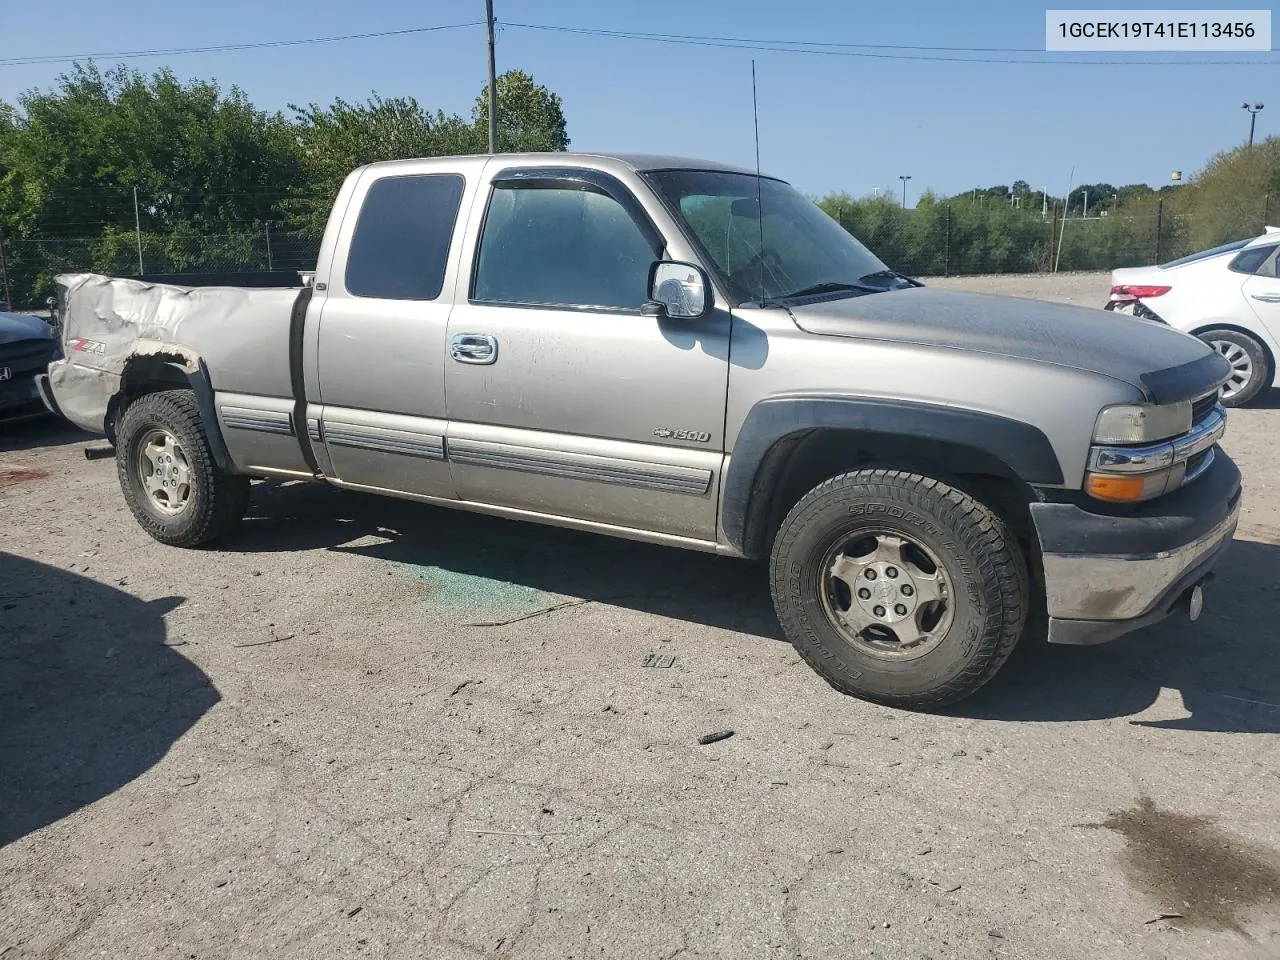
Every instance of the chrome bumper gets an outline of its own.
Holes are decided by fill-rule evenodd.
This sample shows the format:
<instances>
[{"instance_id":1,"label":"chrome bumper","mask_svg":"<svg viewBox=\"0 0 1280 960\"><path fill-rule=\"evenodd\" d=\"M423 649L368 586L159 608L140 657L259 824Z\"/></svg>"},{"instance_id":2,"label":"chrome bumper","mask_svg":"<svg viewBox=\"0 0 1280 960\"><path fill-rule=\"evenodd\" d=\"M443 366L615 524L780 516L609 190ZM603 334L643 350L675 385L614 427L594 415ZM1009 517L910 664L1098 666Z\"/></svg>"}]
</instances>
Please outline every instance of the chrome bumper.
<instances>
[{"instance_id":1,"label":"chrome bumper","mask_svg":"<svg viewBox=\"0 0 1280 960\"><path fill-rule=\"evenodd\" d=\"M1206 534L1180 547L1149 554L1115 555L1043 554L1043 564L1047 608L1050 619L1049 642L1083 644L1103 642L1158 620L1172 613L1192 588L1210 577L1213 567L1230 543L1238 522L1240 503L1239 498L1226 516Z\"/></svg>"}]
</instances>

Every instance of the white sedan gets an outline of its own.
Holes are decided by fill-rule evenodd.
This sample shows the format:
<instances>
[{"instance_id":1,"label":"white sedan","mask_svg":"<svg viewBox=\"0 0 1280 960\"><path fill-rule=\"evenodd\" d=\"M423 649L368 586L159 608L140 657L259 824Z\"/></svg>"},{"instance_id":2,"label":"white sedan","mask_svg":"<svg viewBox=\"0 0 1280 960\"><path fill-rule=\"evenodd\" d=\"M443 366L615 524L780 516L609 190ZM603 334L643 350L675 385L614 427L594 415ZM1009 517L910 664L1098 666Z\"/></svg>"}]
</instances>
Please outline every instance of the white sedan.
<instances>
[{"instance_id":1,"label":"white sedan","mask_svg":"<svg viewBox=\"0 0 1280 960\"><path fill-rule=\"evenodd\" d=\"M1232 366L1232 375L1222 389L1221 399L1225 406L1242 406L1267 387L1280 386L1277 358L1280 354L1280 228L1268 227L1262 236L1217 247L1157 266L1113 270L1113 285L1106 309L1131 314L1164 323L1201 338L1219 351Z\"/></svg>"}]
</instances>

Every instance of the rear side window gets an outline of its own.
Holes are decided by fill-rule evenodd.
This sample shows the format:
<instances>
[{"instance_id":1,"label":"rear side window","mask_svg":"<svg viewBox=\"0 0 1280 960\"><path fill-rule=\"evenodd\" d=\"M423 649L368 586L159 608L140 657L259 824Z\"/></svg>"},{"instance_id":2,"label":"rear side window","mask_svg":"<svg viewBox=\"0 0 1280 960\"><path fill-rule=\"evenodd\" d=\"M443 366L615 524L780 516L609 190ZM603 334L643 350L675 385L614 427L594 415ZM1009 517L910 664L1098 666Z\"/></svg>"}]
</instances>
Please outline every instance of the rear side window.
<instances>
[{"instance_id":1,"label":"rear side window","mask_svg":"<svg viewBox=\"0 0 1280 960\"><path fill-rule=\"evenodd\" d=\"M1229 266L1233 272L1248 274L1259 274L1267 276L1275 276L1274 267L1274 255L1279 245L1264 245L1246 249L1240 252L1232 261Z\"/></svg>"},{"instance_id":2,"label":"rear side window","mask_svg":"<svg viewBox=\"0 0 1280 960\"><path fill-rule=\"evenodd\" d=\"M1228 243L1173 260L1160 265L1161 268L1170 268L1189 264L1240 249L1249 242L1249 238Z\"/></svg>"},{"instance_id":3,"label":"rear side window","mask_svg":"<svg viewBox=\"0 0 1280 960\"><path fill-rule=\"evenodd\" d=\"M464 187L463 177L451 174L393 177L378 180L367 192L352 239L347 262L345 283L347 291L355 296L408 300L434 300L441 293L448 253Z\"/></svg>"},{"instance_id":4,"label":"rear side window","mask_svg":"<svg viewBox=\"0 0 1280 960\"><path fill-rule=\"evenodd\" d=\"M502 187L493 190L481 241L474 283L473 299L477 301L637 310L646 299L648 270L657 253L641 229L617 200L591 189L571 187Z\"/></svg>"}]
</instances>

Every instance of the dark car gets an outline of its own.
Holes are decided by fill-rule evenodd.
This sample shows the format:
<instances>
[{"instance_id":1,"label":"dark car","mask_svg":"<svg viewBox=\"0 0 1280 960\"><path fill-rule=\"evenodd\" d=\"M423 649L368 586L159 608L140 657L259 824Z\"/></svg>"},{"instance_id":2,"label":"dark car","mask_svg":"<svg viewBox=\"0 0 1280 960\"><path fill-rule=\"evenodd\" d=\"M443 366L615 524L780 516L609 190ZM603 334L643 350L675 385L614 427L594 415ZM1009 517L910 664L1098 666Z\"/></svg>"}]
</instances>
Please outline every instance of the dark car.
<instances>
[{"instance_id":1,"label":"dark car","mask_svg":"<svg viewBox=\"0 0 1280 960\"><path fill-rule=\"evenodd\" d=\"M0 423L47 413L36 389L34 378L37 374L45 373L50 362L60 357L60 344L54 328L43 318L32 315L0 312Z\"/></svg>"}]
</instances>

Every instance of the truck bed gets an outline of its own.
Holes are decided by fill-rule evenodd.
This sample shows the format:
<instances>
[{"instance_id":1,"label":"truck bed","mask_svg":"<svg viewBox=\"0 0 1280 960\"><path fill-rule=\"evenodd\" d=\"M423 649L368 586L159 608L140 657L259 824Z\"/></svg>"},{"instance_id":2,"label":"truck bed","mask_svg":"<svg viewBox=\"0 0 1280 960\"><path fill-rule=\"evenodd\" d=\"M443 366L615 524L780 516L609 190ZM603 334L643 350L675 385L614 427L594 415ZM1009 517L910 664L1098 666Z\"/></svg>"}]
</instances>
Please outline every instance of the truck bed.
<instances>
[{"instance_id":1,"label":"truck bed","mask_svg":"<svg viewBox=\"0 0 1280 960\"><path fill-rule=\"evenodd\" d=\"M207 367L214 391L284 398L292 397L289 332L292 308L300 293L297 287L252 288L229 286L183 286L87 274L70 274L57 277L65 359L49 365L49 387L59 411L78 426L95 433L108 433L105 422L111 398L118 394L128 365L145 358L157 358L180 365L190 374Z\"/></svg>"}]
</instances>

